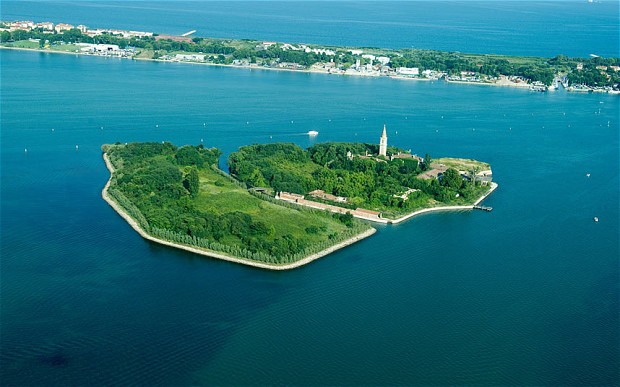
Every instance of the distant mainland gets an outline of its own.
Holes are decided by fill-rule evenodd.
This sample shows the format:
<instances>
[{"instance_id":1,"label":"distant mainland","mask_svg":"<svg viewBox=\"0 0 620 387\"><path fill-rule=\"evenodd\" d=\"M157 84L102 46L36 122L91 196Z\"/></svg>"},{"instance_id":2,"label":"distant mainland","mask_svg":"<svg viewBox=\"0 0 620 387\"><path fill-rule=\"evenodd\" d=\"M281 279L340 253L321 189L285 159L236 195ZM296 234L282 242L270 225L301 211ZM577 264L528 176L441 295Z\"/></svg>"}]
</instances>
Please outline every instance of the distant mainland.
<instances>
[{"instance_id":1,"label":"distant mainland","mask_svg":"<svg viewBox=\"0 0 620 387\"><path fill-rule=\"evenodd\" d=\"M471 84L522 87L535 91L552 91L559 88L579 92L603 92L620 95L620 58L605 58L592 54L587 58L570 58L561 54L551 58L473 54L413 49L392 49L322 46L311 44L293 44L280 42L193 37L194 30L180 36L165 35L149 32L94 28L81 25L75 26L63 23L20 21L0 21L0 48L7 48L137 59L265 69L311 72L373 77L387 77L416 80L439 80Z\"/></svg>"},{"instance_id":2,"label":"distant mainland","mask_svg":"<svg viewBox=\"0 0 620 387\"><path fill-rule=\"evenodd\" d=\"M158 243L221 259L267 269L282 270L298 267L372 235L376 230L367 222L397 223L420 213L442 210L491 209L477 205L498 187L492 180L491 167L485 163L468 159L420 157L408 151L387 145L385 126L378 145L358 143L319 143L305 150L292 143L279 143L245 146L229 156L230 175L215 167L222 152L215 148L205 148L201 145L177 147L169 143L150 143L108 144L102 146L104 159L111 175L102 193L104 199L143 237Z\"/></svg>"}]
</instances>

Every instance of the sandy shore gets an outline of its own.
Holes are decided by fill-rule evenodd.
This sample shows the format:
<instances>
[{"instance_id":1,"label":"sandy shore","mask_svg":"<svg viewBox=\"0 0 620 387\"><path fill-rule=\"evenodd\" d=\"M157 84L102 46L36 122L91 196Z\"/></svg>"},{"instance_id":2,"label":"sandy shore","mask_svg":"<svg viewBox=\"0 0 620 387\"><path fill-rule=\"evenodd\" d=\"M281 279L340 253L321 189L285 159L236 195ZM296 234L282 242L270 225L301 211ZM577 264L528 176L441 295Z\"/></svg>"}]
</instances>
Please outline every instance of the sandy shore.
<instances>
[{"instance_id":1,"label":"sandy shore","mask_svg":"<svg viewBox=\"0 0 620 387\"><path fill-rule=\"evenodd\" d=\"M153 242L188 251L194 253L231 262L238 263L259 268L273 270L288 270L302 266L370 236L376 232L376 229L372 228L351 238L341 242L326 249L292 263L279 265L263 263L246 259L230 256L222 253L175 243L153 237L144 231L133 218L126 213L108 194L108 189L110 185L112 176L115 169L104 152L103 158L107 167L110 172L110 177L107 182L102 191L102 197L121 217L127 221L130 226L144 238Z\"/></svg>"}]
</instances>

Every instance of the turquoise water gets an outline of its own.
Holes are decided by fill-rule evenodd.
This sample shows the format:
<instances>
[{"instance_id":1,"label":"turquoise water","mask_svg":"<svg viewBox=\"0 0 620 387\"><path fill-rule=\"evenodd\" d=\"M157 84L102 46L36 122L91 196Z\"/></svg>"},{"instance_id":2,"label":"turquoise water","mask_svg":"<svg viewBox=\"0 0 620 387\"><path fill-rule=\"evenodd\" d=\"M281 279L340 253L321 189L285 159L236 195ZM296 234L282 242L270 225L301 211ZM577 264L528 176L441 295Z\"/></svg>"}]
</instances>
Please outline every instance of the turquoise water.
<instances>
[{"instance_id":1,"label":"turquoise water","mask_svg":"<svg viewBox=\"0 0 620 387\"><path fill-rule=\"evenodd\" d=\"M0 54L2 70L1 165L1 378L3 385L196 384L448 384L609 385L618 383L619 97L602 94L539 93L505 88L236 69L2 50ZM168 141L220 147L227 155L243 144L289 140L306 147L317 141L377 141L386 122L390 143L423 154L476 158L491 162L499 189L484 202L495 210L426 214L397 226L380 226L377 235L291 272L269 272L197 256L147 242L138 236L99 196L109 175L101 158L100 144L121 141ZM309 130L320 131L315 141L303 135Z\"/></svg>"},{"instance_id":2,"label":"turquoise water","mask_svg":"<svg viewBox=\"0 0 620 387\"><path fill-rule=\"evenodd\" d=\"M1 18L7 20L47 20L57 23L85 24L91 27L128 29L173 34L180 34L194 30L201 36L368 47L432 49L473 53L539 56L550 57L560 54L585 57L592 53L603 56L620 56L620 3L616 0L589 3L585 0L559 1L301 1L73 1L26 1L2 0Z\"/></svg>"}]
</instances>

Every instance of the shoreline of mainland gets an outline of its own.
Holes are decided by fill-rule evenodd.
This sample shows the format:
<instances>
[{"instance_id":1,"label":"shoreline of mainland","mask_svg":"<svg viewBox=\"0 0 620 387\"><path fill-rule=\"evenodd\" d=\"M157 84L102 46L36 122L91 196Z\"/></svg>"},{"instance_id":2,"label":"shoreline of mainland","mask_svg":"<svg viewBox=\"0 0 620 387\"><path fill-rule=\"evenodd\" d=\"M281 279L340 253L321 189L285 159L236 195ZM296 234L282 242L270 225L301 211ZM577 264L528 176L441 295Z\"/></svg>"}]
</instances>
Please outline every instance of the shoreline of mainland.
<instances>
[{"instance_id":1,"label":"shoreline of mainland","mask_svg":"<svg viewBox=\"0 0 620 387\"><path fill-rule=\"evenodd\" d=\"M102 198L143 238L153 242L183 250L197 254L244 265L264 269L280 271L293 269L305 265L366 238L374 234L377 230L372 228L318 252L292 263L278 265L274 265L232 256L222 253L190 246L168 241L158 238L152 236L142 229L136 221L117 203L108 194L108 190L115 170L106 153L103 153L103 159L110 173L110 176L102 191Z\"/></svg>"},{"instance_id":2,"label":"shoreline of mainland","mask_svg":"<svg viewBox=\"0 0 620 387\"><path fill-rule=\"evenodd\" d=\"M400 75L384 75L340 73L331 73L328 71L322 71L318 69L292 69L245 65L206 63L187 61L154 59L150 58L120 58L101 55L92 55L87 53L45 49L17 47L11 47L0 45L0 49L46 53L54 53L90 57L98 57L105 58L124 59L162 63L173 63L195 65L209 66L253 70L280 71L299 73L318 74L337 76L345 76L368 78L381 78L419 82L444 82L450 84L456 84L485 86L506 87L525 90L530 88L531 84L525 84L517 83L506 80L495 82L478 82L459 80L460 81L428 78L420 78L408 77Z\"/></svg>"}]
</instances>

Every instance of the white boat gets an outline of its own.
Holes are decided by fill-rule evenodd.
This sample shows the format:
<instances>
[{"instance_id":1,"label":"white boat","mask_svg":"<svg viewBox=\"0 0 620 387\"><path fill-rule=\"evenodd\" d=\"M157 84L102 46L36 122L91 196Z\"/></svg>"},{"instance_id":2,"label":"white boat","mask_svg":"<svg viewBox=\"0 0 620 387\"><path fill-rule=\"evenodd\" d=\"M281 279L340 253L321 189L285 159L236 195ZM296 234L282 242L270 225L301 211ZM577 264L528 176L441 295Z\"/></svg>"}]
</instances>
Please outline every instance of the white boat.
<instances>
[{"instance_id":1,"label":"white boat","mask_svg":"<svg viewBox=\"0 0 620 387\"><path fill-rule=\"evenodd\" d=\"M599 218L598 217L594 217L594 222L598 222L599 220Z\"/></svg>"},{"instance_id":2,"label":"white boat","mask_svg":"<svg viewBox=\"0 0 620 387\"><path fill-rule=\"evenodd\" d=\"M320 132L313 130L309 130L307 134L310 136L317 136L319 133Z\"/></svg>"}]
</instances>

